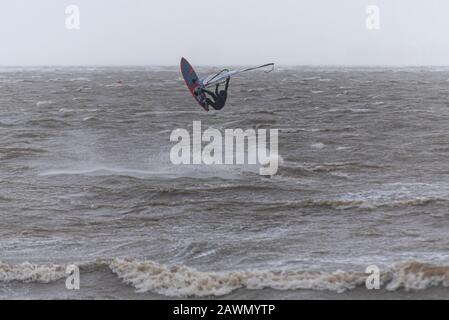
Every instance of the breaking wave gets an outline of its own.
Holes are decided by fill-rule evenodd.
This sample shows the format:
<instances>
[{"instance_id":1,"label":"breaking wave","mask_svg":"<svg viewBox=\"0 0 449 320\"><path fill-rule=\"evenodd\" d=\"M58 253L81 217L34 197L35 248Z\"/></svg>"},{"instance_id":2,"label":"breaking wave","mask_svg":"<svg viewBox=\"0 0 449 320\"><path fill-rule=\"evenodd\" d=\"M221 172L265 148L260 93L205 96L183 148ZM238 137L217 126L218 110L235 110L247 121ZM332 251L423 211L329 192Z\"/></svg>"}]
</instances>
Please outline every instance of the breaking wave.
<instances>
[{"instance_id":1,"label":"breaking wave","mask_svg":"<svg viewBox=\"0 0 449 320\"><path fill-rule=\"evenodd\" d=\"M151 261L144 261L132 259L109 259L79 264L80 272L103 272L108 268L120 279L125 283L132 286L140 293L150 292L159 294L169 297L201 297L226 295L238 289L259 290L267 288L278 290L325 290L340 293L364 286L368 275L362 272L346 271L339 270L331 272L308 270L252 270L213 272L200 271L186 266L167 266ZM433 287L449 287L449 266L442 266L415 261L400 263L395 265L381 273L380 282L381 288L391 292L402 289L406 291L427 289ZM11 282L16 281L28 283L48 283L57 281L66 277L66 265L40 265L29 263L16 264L16 265L0 263L0 282Z\"/></svg>"}]
</instances>

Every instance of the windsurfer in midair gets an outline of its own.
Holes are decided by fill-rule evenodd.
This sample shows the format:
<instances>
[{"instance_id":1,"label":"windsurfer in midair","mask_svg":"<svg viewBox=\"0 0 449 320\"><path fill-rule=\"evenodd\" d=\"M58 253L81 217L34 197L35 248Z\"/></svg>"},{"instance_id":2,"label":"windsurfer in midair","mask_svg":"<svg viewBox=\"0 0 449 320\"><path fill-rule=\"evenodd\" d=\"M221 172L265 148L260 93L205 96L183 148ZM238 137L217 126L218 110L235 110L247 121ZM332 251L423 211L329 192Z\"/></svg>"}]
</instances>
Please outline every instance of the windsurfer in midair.
<instances>
[{"instance_id":1,"label":"windsurfer in midair","mask_svg":"<svg viewBox=\"0 0 449 320\"><path fill-rule=\"evenodd\" d=\"M211 106L216 110L220 110L225 106L227 98L227 92L229 87L230 77L228 77L226 81L225 87L224 90L219 91L219 88L220 84L217 84L215 89L215 93L208 90L204 88L201 88L201 91L208 94L213 99L207 98L206 101L206 106L207 110L209 110L209 106Z\"/></svg>"}]
</instances>

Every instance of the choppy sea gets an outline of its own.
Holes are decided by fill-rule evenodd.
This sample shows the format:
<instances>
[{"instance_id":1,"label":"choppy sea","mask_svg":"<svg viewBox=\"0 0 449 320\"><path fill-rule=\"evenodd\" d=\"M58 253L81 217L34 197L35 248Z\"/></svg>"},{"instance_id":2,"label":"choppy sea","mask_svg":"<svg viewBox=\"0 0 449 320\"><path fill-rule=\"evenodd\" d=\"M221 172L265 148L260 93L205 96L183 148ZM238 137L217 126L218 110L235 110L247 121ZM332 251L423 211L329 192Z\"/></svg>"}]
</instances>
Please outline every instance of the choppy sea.
<instances>
[{"instance_id":1,"label":"choppy sea","mask_svg":"<svg viewBox=\"0 0 449 320\"><path fill-rule=\"evenodd\" d=\"M123 68L1 68L0 73L0 299L117 299L217 298L242 299L350 299L449 298L449 68L367 68L281 67L269 74L255 72L231 80L228 103L222 111L204 112L194 101L187 90L178 69L173 67ZM179 128L191 131L193 121L201 121L203 129L279 129L279 170L271 177L259 175L257 167L244 165L173 165L170 159L171 133ZM80 268L80 290L66 290L66 267L73 264ZM367 267L374 265L380 270L380 290L369 290L365 287ZM200 74L214 73L214 68L201 68Z\"/></svg>"}]
</instances>

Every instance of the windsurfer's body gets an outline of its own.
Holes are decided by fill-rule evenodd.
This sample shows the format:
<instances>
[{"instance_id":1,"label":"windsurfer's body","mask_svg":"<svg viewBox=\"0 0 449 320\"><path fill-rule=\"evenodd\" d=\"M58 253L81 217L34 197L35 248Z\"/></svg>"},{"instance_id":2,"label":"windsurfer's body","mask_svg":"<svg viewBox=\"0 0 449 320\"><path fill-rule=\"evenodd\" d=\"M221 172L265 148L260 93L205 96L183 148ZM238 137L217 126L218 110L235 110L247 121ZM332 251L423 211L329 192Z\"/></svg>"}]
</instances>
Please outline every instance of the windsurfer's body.
<instances>
[{"instance_id":1,"label":"windsurfer's body","mask_svg":"<svg viewBox=\"0 0 449 320\"><path fill-rule=\"evenodd\" d=\"M208 90L204 88L201 89L201 91L208 94L211 98L207 98L206 101L206 109L208 110L210 106L214 108L216 110L220 110L225 106L227 98L227 93L229 86L230 78L228 77L226 81L225 88L224 90L219 91L219 88L220 84L217 84L215 89L215 93Z\"/></svg>"}]
</instances>

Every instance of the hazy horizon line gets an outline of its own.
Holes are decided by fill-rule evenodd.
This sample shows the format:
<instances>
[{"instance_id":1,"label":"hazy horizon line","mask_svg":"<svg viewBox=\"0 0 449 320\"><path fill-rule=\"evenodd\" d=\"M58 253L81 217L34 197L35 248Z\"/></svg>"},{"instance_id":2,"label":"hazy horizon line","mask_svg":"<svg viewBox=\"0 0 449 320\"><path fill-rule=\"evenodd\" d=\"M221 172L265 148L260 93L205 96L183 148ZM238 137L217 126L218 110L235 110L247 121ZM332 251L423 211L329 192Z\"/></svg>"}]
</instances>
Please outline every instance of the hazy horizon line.
<instances>
[{"instance_id":1,"label":"hazy horizon line","mask_svg":"<svg viewBox=\"0 0 449 320\"><path fill-rule=\"evenodd\" d=\"M111 67L175 67L179 68L179 64L72 64L35 64L37 65L29 64L25 64L23 65L0 65L0 68L70 68L74 68L78 67L81 68L102 67L106 68ZM409 68L432 67L443 67L441 68L449 67L449 64L445 65L437 64L369 64L281 64L275 63L275 67L322 67L356 67L379 68L385 67L394 68ZM215 65L209 64L197 64L194 67L202 68L206 67L210 68L217 67L222 67L226 66L239 67L253 66L253 64L219 64Z\"/></svg>"}]
</instances>

